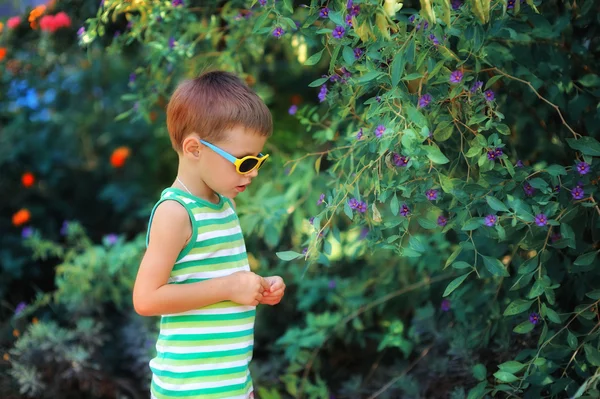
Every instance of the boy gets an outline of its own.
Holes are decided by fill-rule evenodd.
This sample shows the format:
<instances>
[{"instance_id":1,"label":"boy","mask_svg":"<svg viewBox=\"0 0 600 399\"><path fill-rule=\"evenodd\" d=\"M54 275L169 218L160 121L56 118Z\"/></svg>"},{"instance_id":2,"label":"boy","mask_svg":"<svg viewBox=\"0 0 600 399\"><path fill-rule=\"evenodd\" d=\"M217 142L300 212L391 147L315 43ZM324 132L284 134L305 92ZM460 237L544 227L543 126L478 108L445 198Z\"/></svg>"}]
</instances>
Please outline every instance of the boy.
<instances>
[{"instance_id":1,"label":"boy","mask_svg":"<svg viewBox=\"0 0 600 399\"><path fill-rule=\"evenodd\" d=\"M277 305L284 295L285 285L281 277L275 276L262 278L250 271L243 238L234 208L233 198L243 191L258 174L258 170L268 156L261 153L266 140L272 134L272 119L267 106L240 79L230 73L214 71L183 83L174 91L167 108L167 126L173 146L179 157L178 174L172 186L164 190L150 217L146 251L139 268L133 291L133 301L136 312L144 316L161 315L156 357L149 362L152 373L151 397L158 399L181 398L232 399L253 398L253 387L248 367L252 355L255 309L258 304Z\"/></svg>"}]
</instances>

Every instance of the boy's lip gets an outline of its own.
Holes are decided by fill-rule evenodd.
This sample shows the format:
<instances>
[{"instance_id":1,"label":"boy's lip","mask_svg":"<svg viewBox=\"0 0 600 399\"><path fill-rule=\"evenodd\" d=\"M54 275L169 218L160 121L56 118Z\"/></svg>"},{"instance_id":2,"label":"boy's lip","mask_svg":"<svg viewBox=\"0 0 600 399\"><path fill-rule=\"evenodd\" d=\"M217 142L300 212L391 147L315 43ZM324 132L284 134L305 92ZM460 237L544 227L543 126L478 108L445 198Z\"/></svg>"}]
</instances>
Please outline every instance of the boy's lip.
<instances>
[{"instance_id":1,"label":"boy's lip","mask_svg":"<svg viewBox=\"0 0 600 399\"><path fill-rule=\"evenodd\" d=\"M236 186L236 190L239 192L243 192L246 188L248 184L244 185Z\"/></svg>"}]
</instances>

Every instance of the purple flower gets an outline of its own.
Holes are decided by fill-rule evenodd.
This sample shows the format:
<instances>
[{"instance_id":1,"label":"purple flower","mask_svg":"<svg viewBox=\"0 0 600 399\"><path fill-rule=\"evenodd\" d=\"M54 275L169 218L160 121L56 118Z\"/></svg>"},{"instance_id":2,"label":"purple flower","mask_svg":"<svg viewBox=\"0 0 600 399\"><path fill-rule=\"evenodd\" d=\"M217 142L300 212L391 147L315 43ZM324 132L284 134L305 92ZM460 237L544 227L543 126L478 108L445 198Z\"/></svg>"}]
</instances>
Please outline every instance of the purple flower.
<instances>
[{"instance_id":1,"label":"purple flower","mask_svg":"<svg viewBox=\"0 0 600 399\"><path fill-rule=\"evenodd\" d=\"M474 93L478 90L483 86L483 82L481 81L476 81L470 89L471 93Z\"/></svg>"},{"instance_id":2,"label":"purple flower","mask_svg":"<svg viewBox=\"0 0 600 399\"><path fill-rule=\"evenodd\" d=\"M387 128L383 125L378 125L375 131L375 135L377 138L381 138L383 135L386 129Z\"/></svg>"},{"instance_id":3,"label":"purple flower","mask_svg":"<svg viewBox=\"0 0 600 399\"><path fill-rule=\"evenodd\" d=\"M551 236L551 240L553 243L561 239L562 238L561 234L557 232L553 232Z\"/></svg>"},{"instance_id":4,"label":"purple flower","mask_svg":"<svg viewBox=\"0 0 600 399\"><path fill-rule=\"evenodd\" d=\"M537 325L540 321L540 316L538 313L532 312L529 316L529 320L532 324Z\"/></svg>"},{"instance_id":5,"label":"purple flower","mask_svg":"<svg viewBox=\"0 0 600 399\"><path fill-rule=\"evenodd\" d=\"M306 254L308 250L308 248L303 248L302 253L303 255L307 255Z\"/></svg>"},{"instance_id":6,"label":"purple flower","mask_svg":"<svg viewBox=\"0 0 600 399\"><path fill-rule=\"evenodd\" d=\"M332 36L337 39L341 39L345 34L345 30L343 26L339 25L333 30Z\"/></svg>"},{"instance_id":7,"label":"purple flower","mask_svg":"<svg viewBox=\"0 0 600 399\"><path fill-rule=\"evenodd\" d=\"M176 43L175 44L175 40L174 37L170 37L168 43L169 48L172 49L174 48Z\"/></svg>"},{"instance_id":8,"label":"purple flower","mask_svg":"<svg viewBox=\"0 0 600 399\"><path fill-rule=\"evenodd\" d=\"M435 46L439 45L439 41L435 35L435 33L434 35L433 33L429 35L429 39L432 41Z\"/></svg>"},{"instance_id":9,"label":"purple flower","mask_svg":"<svg viewBox=\"0 0 600 399\"><path fill-rule=\"evenodd\" d=\"M359 204L359 201L355 198L351 198L348 202L349 207L354 210L358 208Z\"/></svg>"},{"instance_id":10,"label":"purple flower","mask_svg":"<svg viewBox=\"0 0 600 399\"><path fill-rule=\"evenodd\" d=\"M115 233L110 233L104 237L105 244L111 246L116 244L117 243L119 238L118 235L114 234Z\"/></svg>"},{"instance_id":11,"label":"purple flower","mask_svg":"<svg viewBox=\"0 0 600 399\"><path fill-rule=\"evenodd\" d=\"M328 284L328 288L331 289L332 289L336 288L336 284L335 280L330 280Z\"/></svg>"},{"instance_id":12,"label":"purple flower","mask_svg":"<svg viewBox=\"0 0 600 399\"><path fill-rule=\"evenodd\" d=\"M22 229L22 238L25 239L29 238L33 235L34 231L35 230L31 227L29 226Z\"/></svg>"},{"instance_id":13,"label":"purple flower","mask_svg":"<svg viewBox=\"0 0 600 399\"><path fill-rule=\"evenodd\" d=\"M561 187L560 185L556 185L553 189L554 192L559 193L561 191Z\"/></svg>"},{"instance_id":14,"label":"purple flower","mask_svg":"<svg viewBox=\"0 0 600 399\"><path fill-rule=\"evenodd\" d=\"M444 299L441 303L440 307L442 311L447 312L450 310L451 304L450 300L446 299Z\"/></svg>"},{"instance_id":15,"label":"purple flower","mask_svg":"<svg viewBox=\"0 0 600 399\"><path fill-rule=\"evenodd\" d=\"M273 31L272 34L274 37L279 38L286 32L280 27L276 27Z\"/></svg>"},{"instance_id":16,"label":"purple flower","mask_svg":"<svg viewBox=\"0 0 600 399\"><path fill-rule=\"evenodd\" d=\"M419 98L418 103L418 107L420 108L424 108L428 106L432 100L432 96L429 94L425 94Z\"/></svg>"},{"instance_id":17,"label":"purple flower","mask_svg":"<svg viewBox=\"0 0 600 399\"><path fill-rule=\"evenodd\" d=\"M289 114L291 115L295 115L298 109L297 105L291 105L288 111Z\"/></svg>"},{"instance_id":18,"label":"purple flower","mask_svg":"<svg viewBox=\"0 0 600 399\"><path fill-rule=\"evenodd\" d=\"M262 6L265 6L267 4L267 0L259 0L259 4Z\"/></svg>"},{"instance_id":19,"label":"purple flower","mask_svg":"<svg viewBox=\"0 0 600 399\"><path fill-rule=\"evenodd\" d=\"M361 201L359 201L355 209L361 213L365 213L367 209L367 204L365 202Z\"/></svg>"},{"instance_id":20,"label":"purple flower","mask_svg":"<svg viewBox=\"0 0 600 399\"><path fill-rule=\"evenodd\" d=\"M352 27L353 26L352 21L352 15L347 15L345 18L345 20L346 24Z\"/></svg>"},{"instance_id":21,"label":"purple flower","mask_svg":"<svg viewBox=\"0 0 600 399\"><path fill-rule=\"evenodd\" d=\"M438 196L438 190L432 189L428 189L430 190L427 190L425 194L426 194L427 199L431 201L437 200Z\"/></svg>"},{"instance_id":22,"label":"purple flower","mask_svg":"<svg viewBox=\"0 0 600 399\"><path fill-rule=\"evenodd\" d=\"M347 2L346 6L349 11L353 6L353 0L347 0Z\"/></svg>"},{"instance_id":23,"label":"purple flower","mask_svg":"<svg viewBox=\"0 0 600 399\"><path fill-rule=\"evenodd\" d=\"M365 227L361 229L361 234L360 232L359 238L360 240L364 240L368 235L369 231L369 229Z\"/></svg>"},{"instance_id":24,"label":"purple flower","mask_svg":"<svg viewBox=\"0 0 600 399\"><path fill-rule=\"evenodd\" d=\"M20 302L16 307L14 313L16 315L20 314L27 306L28 305L24 302Z\"/></svg>"},{"instance_id":25,"label":"purple flower","mask_svg":"<svg viewBox=\"0 0 600 399\"><path fill-rule=\"evenodd\" d=\"M487 151L487 158L492 161L495 161L497 157L496 150L494 149Z\"/></svg>"},{"instance_id":26,"label":"purple flower","mask_svg":"<svg viewBox=\"0 0 600 399\"><path fill-rule=\"evenodd\" d=\"M409 159L410 158L394 153L393 156L393 160L394 164L398 167L403 167L407 166Z\"/></svg>"},{"instance_id":27,"label":"purple flower","mask_svg":"<svg viewBox=\"0 0 600 399\"><path fill-rule=\"evenodd\" d=\"M360 59L364 52L361 48L356 48L353 50L355 59Z\"/></svg>"},{"instance_id":28,"label":"purple flower","mask_svg":"<svg viewBox=\"0 0 600 399\"><path fill-rule=\"evenodd\" d=\"M580 175L584 175L588 173L590 170L590 166L588 163L584 162L579 162L577 165L577 170Z\"/></svg>"},{"instance_id":29,"label":"purple flower","mask_svg":"<svg viewBox=\"0 0 600 399\"><path fill-rule=\"evenodd\" d=\"M440 215L437 220L437 224L442 227L446 226L448 220L444 215Z\"/></svg>"},{"instance_id":30,"label":"purple flower","mask_svg":"<svg viewBox=\"0 0 600 399\"><path fill-rule=\"evenodd\" d=\"M585 194L583 188L579 185L578 184L571 192L572 198L578 200L584 198Z\"/></svg>"},{"instance_id":31,"label":"purple flower","mask_svg":"<svg viewBox=\"0 0 600 399\"><path fill-rule=\"evenodd\" d=\"M131 73L129 77L129 83L135 83L136 79L136 75L135 73Z\"/></svg>"},{"instance_id":32,"label":"purple flower","mask_svg":"<svg viewBox=\"0 0 600 399\"><path fill-rule=\"evenodd\" d=\"M518 160L516 164L516 166L520 168L523 167L524 167L524 165L522 161L520 160Z\"/></svg>"},{"instance_id":33,"label":"purple flower","mask_svg":"<svg viewBox=\"0 0 600 399\"><path fill-rule=\"evenodd\" d=\"M327 87L326 85L322 85L319 92L318 97L320 101L318 102L322 102L325 101L328 91Z\"/></svg>"},{"instance_id":34,"label":"purple flower","mask_svg":"<svg viewBox=\"0 0 600 399\"><path fill-rule=\"evenodd\" d=\"M484 92L484 96L486 100L486 101L490 102L494 100L495 99L495 95L493 91L492 90L488 90Z\"/></svg>"},{"instance_id":35,"label":"purple flower","mask_svg":"<svg viewBox=\"0 0 600 399\"><path fill-rule=\"evenodd\" d=\"M508 0L507 3L507 9L513 9L515 4L515 1L517 0Z\"/></svg>"},{"instance_id":36,"label":"purple flower","mask_svg":"<svg viewBox=\"0 0 600 399\"><path fill-rule=\"evenodd\" d=\"M533 188L527 181L525 184L524 182L523 189L524 191L527 196L533 196L533 195L535 192L535 188Z\"/></svg>"},{"instance_id":37,"label":"purple flower","mask_svg":"<svg viewBox=\"0 0 600 399\"><path fill-rule=\"evenodd\" d=\"M503 154L503 150L501 148L497 147L497 149L496 147L494 151L495 153L496 159L500 158Z\"/></svg>"},{"instance_id":38,"label":"purple flower","mask_svg":"<svg viewBox=\"0 0 600 399\"><path fill-rule=\"evenodd\" d=\"M493 227L497 222L497 218L495 215L491 215L491 214L485 217L485 224L490 227Z\"/></svg>"},{"instance_id":39,"label":"purple flower","mask_svg":"<svg viewBox=\"0 0 600 399\"><path fill-rule=\"evenodd\" d=\"M423 30L427 30L428 26L428 22L426 21L424 21L422 27L423 25ZM416 25L416 29L417 31L421 29L421 23L420 23Z\"/></svg>"},{"instance_id":40,"label":"purple flower","mask_svg":"<svg viewBox=\"0 0 600 399\"><path fill-rule=\"evenodd\" d=\"M379 103L381 103L381 98L379 95L375 97L376 101Z\"/></svg>"},{"instance_id":41,"label":"purple flower","mask_svg":"<svg viewBox=\"0 0 600 399\"><path fill-rule=\"evenodd\" d=\"M336 81L340 80L340 76L336 74L332 74L334 75L331 75L329 80L332 82L336 82Z\"/></svg>"},{"instance_id":42,"label":"purple flower","mask_svg":"<svg viewBox=\"0 0 600 399\"><path fill-rule=\"evenodd\" d=\"M63 221L63 223L60 230L60 234L64 236L68 234L68 229L69 225L68 221Z\"/></svg>"},{"instance_id":43,"label":"purple flower","mask_svg":"<svg viewBox=\"0 0 600 399\"><path fill-rule=\"evenodd\" d=\"M317 200L317 205L321 205L324 201L325 197L325 195L323 192L320 196L318 202Z\"/></svg>"},{"instance_id":44,"label":"purple flower","mask_svg":"<svg viewBox=\"0 0 600 399\"><path fill-rule=\"evenodd\" d=\"M121 32L122 31L119 30L115 31L113 36L114 38L118 38L121 34Z\"/></svg>"},{"instance_id":45,"label":"purple flower","mask_svg":"<svg viewBox=\"0 0 600 399\"><path fill-rule=\"evenodd\" d=\"M328 18L329 16L329 11L330 11L328 7L325 7L320 10L319 15L322 18Z\"/></svg>"},{"instance_id":46,"label":"purple flower","mask_svg":"<svg viewBox=\"0 0 600 399\"><path fill-rule=\"evenodd\" d=\"M452 9L454 10L458 10L463 4L463 0L452 0L451 3Z\"/></svg>"},{"instance_id":47,"label":"purple flower","mask_svg":"<svg viewBox=\"0 0 600 399\"><path fill-rule=\"evenodd\" d=\"M541 227L546 225L548 221L547 217L545 214L541 213L535 216L535 224Z\"/></svg>"},{"instance_id":48,"label":"purple flower","mask_svg":"<svg viewBox=\"0 0 600 399\"><path fill-rule=\"evenodd\" d=\"M358 16L360 12L360 5L351 5L353 6L349 7L349 15L352 16Z\"/></svg>"},{"instance_id":49,"label":"purple flower","mask_svg":"<svg viewBox=\"0 0 600 399\"><path fill-rule=\"evenodd\" d=\"M406 204L403 204L400 210L400 215L406 217L410 212L410 210Z\"/></svg>"},{"instance_id":50,"label":"purple flower","mask_svg":"<svg viewBox=\"0 0 600 399\"><path fill-rule=\"evenodd\" d=\"M312 225L314 222L315 217L310 217L309 219L309 223Z\"/></svg>"},{"instance_id":51,"label":"purple flower","mask_svg":"<svg viewBox=\"0 0 600 399\"><path fill-rule=\"evenodd\" d=\"M86 31L84 27L80 27L77 32L78 37L79 36L83 36L84 35Z\"/></svg>"},{"instance_id":52,"label":"purple flower","mask_svg":"<svg viewBox=\"0 0 600 399\"><path fill-rule=\"evenodd\" d=\"M358 132L356 136L356 139L359 140L363 137L363 129L361 128Z\"/></svg>"},{"instance_id":53,"label":"purple flower","mask_svg":"<svg viewBox=\"0 0 600 399\"><path fill-rule=\"evenodd\" d=\"M459 83L462 81L463 77L463 72L459 70L456 70L451 73L449 81L452 83Z\"/></svg>"},{"instance_id":54,"label":"purple flower","mask_svg":"<svg viewBox=\"0 0 600 399\"><path fill-rule=\"evenodd\" d=\"M408 20L410 23L414 23L416 18L416 14L411 15L408 19Z\"/></svg>"},{"instance_id":55,"label":"purple flower","mask_svg":"<svg viewBox=\"0 0 600 399\"><path fill-rule=\"evenodd\" d=\"M183 0L172 0L172 4L175 8L176 7L180 5L183 5Z\"/></svg>"}]
</instances>

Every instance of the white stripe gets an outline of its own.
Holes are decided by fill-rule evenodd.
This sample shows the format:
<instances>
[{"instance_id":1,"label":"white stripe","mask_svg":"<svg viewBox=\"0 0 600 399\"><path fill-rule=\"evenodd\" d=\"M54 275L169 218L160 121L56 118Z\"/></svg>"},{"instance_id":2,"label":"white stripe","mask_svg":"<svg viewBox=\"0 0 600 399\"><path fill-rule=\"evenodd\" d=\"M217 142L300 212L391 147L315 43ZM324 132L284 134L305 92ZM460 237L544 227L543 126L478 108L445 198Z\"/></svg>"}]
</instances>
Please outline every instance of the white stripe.
<instances>
[{"instance_id":1,"label":"white stripe","mask_svg":"<svg viewBox=\"0 0 600 399\"><path fill-rule=\"evenodd\" d=\"M161 364L154 359L150 360L150 367L158 370L179 373L192 372L210 370L225 369L243 366L247 366L252 358L250 355L248 358L240 360L230 362L216 363L208 363L189 365L167 365Z\"/></svg>"},{"instance_id":2,"label":"white stripe","mask_svg":"<svg viewBox=\"0 0 600 399\"><path fill-rule=\"evenodd\" d=\"M239 267L207 272L203 272L193 273L170 277L168 281L169 283L186 281L188 279L206 279L227 276L238 271L249 271L250 269L248 263L246 265Z\"/></svg>"},{"instance_id":3,"label":"white stripe","mask_svg":"<svg viewBox=\"0 0 600 399\"><path fill-rule=\"evenodd\" d=\"M216 230L198 234L196 242L199 242L210 239L219 237L223 237L227 236L241 233L241 229L239 224L231 228L220 230Z\"/></svg>"},{"instance_id":4,"label":"white stripe","mask_svg":"<svg viewBox=\"0 0 600 399\"><path fill-rule=\"evenodd\" d=\"M214 388L242 384L246 383L248 377L244 376L240 378L231 379L220 381L214 381L194 383L180 384L172 384L161 381L159 377L153 376L154 382L159 386L164 389L178 392L199 389Z\"/></svg>"},{"instance_id":5,"label":"white stripe","mask_svg":"<svg viewBox=\"0 0 600 399\"><path fill-rule=\"evenodd\" d=\"M198 213L194 215L196 221L206 220L217 219L222 219L227 217L233 214L233 211L229 208L224 211L216 213Z\"/></svg>"},{"instance_id":6,"label":"white stripe","mask_svg":"<svg viewBox=\"0 0 600 399\"><path fill-rule=\"evenodd\" d=\"M174 316L195 315L218 314L232 314L250 311L257 309L255 306L245 306L241 305L239 306L234 306L223 308L200 309L192 310L184 312L172 314L164 315L164 317Z\"/></svg>"},{"instance_id":7,"label":"white stripe","mask_svg":"<svg viewBox=\"0 0 600 399\"><path fill-rule=\"evenodd\" d=\"M212 252L195 254L189 254L185 256L180 260L176 264L197 260L209 259L240 254L245 252L245 245L243 244L235 248L224 249Z\"/></svg>"},{"instance_id":8,"label":"white stripe","mask_svg":"<svg viewBox=\"0 0 600 399\"><path fill-rule=\"evenodd\" d=\"M247 348L253 345L254 341L251 339L246 341L232 344L213 345L195 346L168 346L156 345L156 348L159 353L207 353Z\"/></svg>"},{"instance_id":9,"label":"white stripe","mask_svg":"<svg viewBox=\"0 0 600 399\"><path fill-rule=\"evenodd\" d=\"M254 323L246 323L248 324L230 326L214 327L200 327L178 328L173 328L169 329L165 328L161 328L161 334L166 336L175 335L205 334L220 333L236 332L248 330L252 329L254 327Z\"/></svg>"},{"instance_id":10,"label":"white stripe","mask_svg":"<svg viewBox=\"0 0 600 399\"><path fill-rule=\"evenodd\" d=\"M179 197L179 198L187 204L191 203L195 203L196 201L192 199L183 196ZM172 192L167 192L164 196L164 198L168 198L171 197L176 196L176 193Z\"/></svg>"}]
</instances>

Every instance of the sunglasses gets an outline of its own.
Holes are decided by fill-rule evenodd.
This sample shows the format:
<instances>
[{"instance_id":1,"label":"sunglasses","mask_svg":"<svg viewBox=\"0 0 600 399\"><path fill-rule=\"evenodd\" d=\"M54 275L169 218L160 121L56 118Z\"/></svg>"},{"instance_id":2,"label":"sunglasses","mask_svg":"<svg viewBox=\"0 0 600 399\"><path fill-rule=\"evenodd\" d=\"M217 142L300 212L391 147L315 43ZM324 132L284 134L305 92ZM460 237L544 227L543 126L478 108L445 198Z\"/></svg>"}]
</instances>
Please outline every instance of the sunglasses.
<instances>
[{"instance_id":1,"label":"sunglasses","mask_svg":"<svg viewBox=\"0 0 600 399\"><path fill-rule=\"evenodd\" d=\"M220 155L227 160L234 164L238 173L244 175L250 173L256 169L257 171L261 167L264 162L269 156L269 154L264 155L260 152L258 157L254 156L246 156L242 158L237 158L234 156L214 145L203 140L200 140L200 142L208 147L215 152Z\"/></svg>"}]
</instances>

